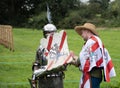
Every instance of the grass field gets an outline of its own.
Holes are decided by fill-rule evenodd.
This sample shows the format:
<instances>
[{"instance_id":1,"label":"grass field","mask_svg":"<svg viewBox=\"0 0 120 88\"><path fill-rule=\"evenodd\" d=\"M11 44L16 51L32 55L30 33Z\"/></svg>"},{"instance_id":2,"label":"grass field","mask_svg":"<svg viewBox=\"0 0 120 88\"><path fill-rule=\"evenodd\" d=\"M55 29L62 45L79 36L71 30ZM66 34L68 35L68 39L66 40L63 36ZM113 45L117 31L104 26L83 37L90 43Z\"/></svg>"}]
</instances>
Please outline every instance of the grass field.
<instances>
[{"instance_id":1,"label":"grass field","mask_svg":"<svg viewBox=\"0 0 120 88\"><path fill-rule=\"evenodd\" d=\"M0 88L30 88L30 86L27 79L31 77L32 72L31 70L32 62L34 61L35 57L36 49L38 48L40 39L42 38L42 31L35 30L31 30L19 28L15 28L13 29L14 43L15 51L13 52L6 48L1 45L0 46ZM120 28L117 30L115 30L116 28L111 29L105 28L105 30L99 30L99 33L101 38L104 43L104 44L109 51L109 52L111 55L115 68L117 76L113 78L112 78L110 83L107 83L103 81L101 85L101 88L120 88L120 53L119 55L120 49ZM79 84L79 80L81 75L81 73L78 68L77 68L73 66L68 66L67 71L65 71L64 88L78 88ZM77 33L73 30L67 30L68 40L69 49L74 51L76 55L78 55L84 42L83 41Z\"/></svg>"}]
</instances>

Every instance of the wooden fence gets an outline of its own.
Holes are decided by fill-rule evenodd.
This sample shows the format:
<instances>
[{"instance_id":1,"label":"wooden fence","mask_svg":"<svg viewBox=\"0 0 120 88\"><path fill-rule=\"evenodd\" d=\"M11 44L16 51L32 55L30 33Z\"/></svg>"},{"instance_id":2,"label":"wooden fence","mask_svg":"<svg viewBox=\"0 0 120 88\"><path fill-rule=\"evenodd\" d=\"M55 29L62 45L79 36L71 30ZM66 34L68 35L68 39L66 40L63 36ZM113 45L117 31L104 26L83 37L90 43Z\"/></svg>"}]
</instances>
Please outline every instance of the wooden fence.
<instances>
[{"instance_id":1,"label":"wooden fence","mask_svg":"<svg viewBox=\"0 0 120 88\"><path fill-rule=\"evenodd\" d=\"M13 36L12 31L12 26L8 25L0 25L0 44L5 46L7 48L11 50L12 51L14 51Z\"/></svg>"}]
</instances>

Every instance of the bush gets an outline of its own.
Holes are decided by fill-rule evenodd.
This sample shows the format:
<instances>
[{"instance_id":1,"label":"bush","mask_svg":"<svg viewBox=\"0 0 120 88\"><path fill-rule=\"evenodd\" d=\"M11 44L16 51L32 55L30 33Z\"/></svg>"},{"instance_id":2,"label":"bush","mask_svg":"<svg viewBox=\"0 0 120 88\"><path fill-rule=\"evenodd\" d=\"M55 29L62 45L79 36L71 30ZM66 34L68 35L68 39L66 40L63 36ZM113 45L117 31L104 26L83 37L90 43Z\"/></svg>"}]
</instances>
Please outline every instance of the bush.
<instances>
[{"instance_id":1,"label":"bush","mask_svg":"<svg viewBox=\"0 0 120 88\"><path fill-rule=\"evenodd\" d=\"M28 19L28 27L32 28L36 28L39 29L44 28L42 27L46 24L44 23L47 23L46 14L46 12L42 12L41 14L34 16Z\"/></svg>"},{"instance_id":2,"label":"bush","mask_svg":"<svg viewBox=\"0 0 120 88\"><path fill-rule=\"evenodd\" d=\"M85 20L87 19L83 19L82 16L81 16L79 11L70 11L69 13L63 20L59 21L58 26L58 27L67 28L74 28L74 26L81 24L87 21Z\"/></svg>"}]
</instances>

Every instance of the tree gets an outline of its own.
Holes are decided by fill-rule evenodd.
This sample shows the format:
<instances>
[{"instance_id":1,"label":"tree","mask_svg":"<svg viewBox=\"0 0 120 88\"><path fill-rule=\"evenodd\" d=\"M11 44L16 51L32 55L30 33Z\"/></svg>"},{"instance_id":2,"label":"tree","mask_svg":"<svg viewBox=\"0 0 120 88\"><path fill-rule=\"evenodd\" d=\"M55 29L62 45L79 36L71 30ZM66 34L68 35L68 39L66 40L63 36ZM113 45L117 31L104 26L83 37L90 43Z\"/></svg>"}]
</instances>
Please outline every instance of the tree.
<instances>
[{"instance_id":1,"label":"tree","mask_svg":"<svg viewBox=\"0 0 120 88\"><path fill-rule=\"evenodd\" d=\"M64 16L65 18L69 10L71 10L77 8L76 5L80 3L79 2L78 0L49 0L49 2L48 2L50 6L51 11L53 19L53 21L56 25L62 18L63 20Z\"/></svg>"},{"instance_id":2,"label":"tree","mask_svg":"<svg viewBox=\"0 0 120 88\"><path fill-rule=\"evenodd\" d=\"M44 14L42 13L46 12L46 3L48 3L50 7L50 10L52 14L52 19L55 24L56 24L62 19L65 17L66 17L67 14L70 9L75 9L78 5L79 0L1 0L0 5L1 9L0 7L0 24L10 24L16 26L23 26L27 25L27 24L31 18L37 18L33 16L36 16L40 14Z\"/></svg>"},{"instance_id":3,"label":"tree","mask_svg":"<svg viewBox=\"0 0 120 88\"><path fill-rule=\"evenodd\" d=\"M44 24L48 23L46 14L45 13L47 10L47 5L48 3L51 14L52 18L52 22L57 26L58 26L60 21L66 17L68 16L70 10L72 10L78 8L79 4L80 1L78 0L41 0L41 4L40 2L38 8L36 8L35 12L36 12L32 18L30 19L33 19L32 22L33 20L32 25L34 23L36 28L40 25L42 28L43 24ZM36 21L36 18L38 18L40 19ZM43 22L45 23L42 23Z\"/></svg>"},{"instance_id":4,"label":"tree","mask_svg":"<svg viewBox=\"0 0 120 88\"><path fill-rule=\"evenodd\" d=\"M107 10L109 5L110 0L89 0L89 5L92 5L90 6L94 8L91 9L96 9L96 14L97 13L101 13ZM96 8L96 7L97 7L98 8Z\"/></svg>"},{"instance_id":5,"label":"tree","mask_svg":"<svg viewBox=\"0 0 120 88\"><path fill-rule=\"evenodd\" d=\"M118 18L120 15L120 9L119 11L120 7L120 0L115 0L115 1L111 3L109 7L109 11L112 13L110 14L114 16L112 17Z\"/></svg>"},{"instance_id":6,"label":"tree","mask_svg":"<svg viewBox=\"0 0 120 88\"><path fill-rule=\"evenodd\" d=\"M1 0L0 5L0 20L1 18L0 24L5 24L18 25L26 21L29 16L33 14L34 14L34 9L37 7L38 3L36 3L40 1L38 0Z\"/></svg>"}]
</instances>

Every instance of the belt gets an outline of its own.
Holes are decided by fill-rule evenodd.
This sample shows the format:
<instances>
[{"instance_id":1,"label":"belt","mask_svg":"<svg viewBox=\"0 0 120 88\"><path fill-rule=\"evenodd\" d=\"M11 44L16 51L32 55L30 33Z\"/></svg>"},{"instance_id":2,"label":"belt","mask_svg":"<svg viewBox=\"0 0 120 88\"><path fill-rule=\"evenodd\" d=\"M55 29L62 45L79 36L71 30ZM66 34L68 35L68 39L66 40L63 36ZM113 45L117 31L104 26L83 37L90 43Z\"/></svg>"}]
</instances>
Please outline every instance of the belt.
<instances>
[{"instance_id":1,"label":"belt","mask_svg":"<svg viewBox=\"0 0 120 88\"><path fill-rule=\"evenodd\" d=\"M44 78L57 77L61 77L61 75L64 79L64 75L65 76L63 72L55 72L57 73L52 73L46 74L40 77L40 78Z\"/></svg>"}]
</instances>

